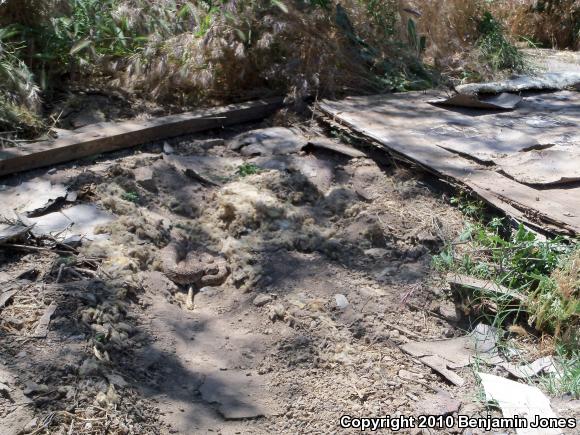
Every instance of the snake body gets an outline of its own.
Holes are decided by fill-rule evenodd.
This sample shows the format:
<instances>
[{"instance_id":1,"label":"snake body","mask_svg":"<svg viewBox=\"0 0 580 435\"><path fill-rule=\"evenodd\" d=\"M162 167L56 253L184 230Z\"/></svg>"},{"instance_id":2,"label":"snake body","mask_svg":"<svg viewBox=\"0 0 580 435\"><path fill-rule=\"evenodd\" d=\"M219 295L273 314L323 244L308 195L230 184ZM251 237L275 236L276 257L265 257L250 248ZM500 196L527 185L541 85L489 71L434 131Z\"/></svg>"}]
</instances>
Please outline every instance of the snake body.
<instances>
[{"instance_id":1,"label":"snake body","mask_svg":"<svg viewBox=\"0 0 580 435\"><path fill-rule=\"evenodd\" d=\"M160 252L163 271L167 277L177 284L184 285L193 286L198 289L207 286L217 286L224 283L229 273L226 260L221 257L197 250L190 250L186 243L173 241Z\"/></svg>"}]
</instances>

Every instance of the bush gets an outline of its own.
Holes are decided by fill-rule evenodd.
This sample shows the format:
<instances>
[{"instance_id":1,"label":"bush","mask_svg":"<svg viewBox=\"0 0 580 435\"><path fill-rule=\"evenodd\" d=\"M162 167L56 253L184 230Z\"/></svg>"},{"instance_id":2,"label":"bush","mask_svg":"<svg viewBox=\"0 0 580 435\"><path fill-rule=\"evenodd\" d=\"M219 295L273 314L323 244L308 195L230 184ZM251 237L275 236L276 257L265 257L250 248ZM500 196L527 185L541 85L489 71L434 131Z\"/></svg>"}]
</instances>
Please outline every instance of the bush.
<instances>
[{"instance_id":1,"label":"bush","mask_svg":"<svg viewBox=\"0 0 580 435\"><path fill-rule=\"evenodd\" d=\"M507 38L504 26L487 10L483 15L478 24L478 31L480 35L477 41L477 44L481 50L482 62L489 64L493 71L505 70L516 71L522 71L526 68L523 56L517 48Z\"/></svg>"}]
</instances>

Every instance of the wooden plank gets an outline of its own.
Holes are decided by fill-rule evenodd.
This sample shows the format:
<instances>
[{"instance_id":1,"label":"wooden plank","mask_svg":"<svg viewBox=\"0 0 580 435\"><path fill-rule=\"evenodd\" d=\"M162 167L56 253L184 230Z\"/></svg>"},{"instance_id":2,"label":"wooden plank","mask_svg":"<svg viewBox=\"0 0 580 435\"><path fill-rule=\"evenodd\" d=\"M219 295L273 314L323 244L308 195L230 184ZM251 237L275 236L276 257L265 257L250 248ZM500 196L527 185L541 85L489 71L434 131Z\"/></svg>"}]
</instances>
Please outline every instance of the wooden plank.
<instances>
[{"instance_id":1,"label":"wooden plank","mask_svg":"<svg viewBox=\"0 0 580 435\"><path fill-rule=\"evenodd\" d=\"M41 317L37 326L32 336L36 338L44 338L47 336L51 319L58 306L57 306L56 302L52 302L45 310L45 311Z\"/></svg>"},{"instance_id":2,"label":"wooden plank","mask_svg":"<svg viewBox=\"0 0 580 435\"><path fill-rule=\"evenodd\" d=\"M282 98L273 98L267 100L263 100L227 106L220 108L205 109L148 120L101 124L96 131L79 133L51 143L37 143L0 151L0 176L61 163L101 153L114 151L164 139L261 119L273 113L283 102Z\"/></svg>"},{"instance_id":3,"label":"wooden plank","mask_svg":"<svg viewBox=\"0 0 580 435\"><path fill-rule=\"evenodd\" d=\"M365 153L351 146L346 145L331 139L320 136L315 137L308 139L308 144L314 147L328 150L332 151L354 158L359 158L368 157Z\"/></svg>"},{"instance_id":4,"label":"wooden plank","mask_svg":"<svg viewBox=\"0 0 580 435\"><path fill-rule=\"evenodd\" d=\"M342 124L372 140L395 156L418 164L427 170L439 176L457 181L474 191L486 201L517 219L543 230L573 235L580 233L580 187L563 189L538 190L519 183L487 167L438 146L438 136L431 131L446 123L452 125L469 125L474 121L464 113L450 112L430 105L426 102L438 94L414 92L389 96L380 96L349 98L342 101L323 101L318 104L318 108L335 122ZM477 118L479 123L485 123L480 114Z\"/></svg>"},{"instance_id":5,"label":"wooden plank","mask_svg":"<svg viewBox=\"0 0 580 435\"><path fill-rule=\"evenodd\" d=\"M453 287L473 289L509 298L525 305L528 301L527 297L521 293L490 281L464 275L448 274L447 279L448 283Z\"/></svg>"}]
</instances>

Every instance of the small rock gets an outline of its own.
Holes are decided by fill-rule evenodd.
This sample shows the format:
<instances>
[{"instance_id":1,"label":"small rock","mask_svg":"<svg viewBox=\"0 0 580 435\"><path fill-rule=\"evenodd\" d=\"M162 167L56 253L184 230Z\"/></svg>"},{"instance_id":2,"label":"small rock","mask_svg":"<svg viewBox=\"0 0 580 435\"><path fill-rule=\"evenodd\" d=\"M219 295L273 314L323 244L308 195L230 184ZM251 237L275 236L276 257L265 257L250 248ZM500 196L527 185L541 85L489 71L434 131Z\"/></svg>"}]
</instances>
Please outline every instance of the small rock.
<instances>
[{"instance_id":1,"label":"small rock","mask_svg":"<svg viewBox=\"0 0 580 435\"><path fill-rule=\"evenodd\" d=\"M126 387L128 384L121 375L110 373L112 374L107 374L106 377L110 384L117 387L122 388Z\"/></svg>"},{"instance_id":2,"label":"small rock","mask_svg":"<svg viewBox=\"0 0 580 435\"><path fill-rule=\"evenodd\" d=\"M46 385L42 384L38 384L34 382L30 381L26 381L28 382L25 382L25 387L22 392L26 395L30 395L36 393L40 393L48 391L48 387Z\"/></svg>"},{"instance_id":3,"label":"small rock","mask_svg":"<svg viewBox=\"0 0 580 435\"><path fill-rule=\"evenodd\" d=\"M385 249L379 248L372 248L364 251L364 254L370 257L378 259L385 257L388 253L389 252Z\"/></svg>"},{"instance_id":4,"label":"small rock","mask_svg":"<svg viewBox=\"0 0 580 435\"><path fill-rule=\"evenodd\" d=\"M285 307L281 304L276 304L272 306L271 305L269 316L272 321L274 321L278 319L283 319L286 311Z\"/></svg>"},{"instance_id":5,"label":"small rock","mask_svg":"<svg viewBox=\"0 0 580 435\"><path fill-rule=\"evenodd\" d=\"M165 142L163 145L163 152L166 154L174 154L175 152L174 148L170 145L168 144L170 143Z\"/></svg>"},{"instance_id":6,"label":"small rock","mask_svg":"<svg viewBox=\"0 0 580 435\"><path fill-rule=\"evenodd\" d=\"M29 433L34 432L38 425L38 420L37 418L33 418L23 429L22 432L25 433Z\"/></svg>"},{"instance_id":7,"label":"small rock","mask_svg":"<svg viewBox=\"0 0 580 435\"><path fill-rule=\"evenodd\" d=\"M424 399L418 402L415 406L418 413L425 415L449 415L458 412L461 406L461 402L452 398L449 394L442 391L435 394L427 394Z\"/></svg>"},{"instance_id":8,"label":"small rock","mask_svg":"<svg viewBox=\"0 0 580 435\"><path fill-rule=\"evenodd\" d=\"M394 329L389 332L389 338L394 339L398 338L400 337L400 333L399 331Z\"/></svg>"},{"instance_id":9,"label":"small rock","mask_svg":"<svg viewBox=\"0 0 580 435\"><path fill-rule=\"evenodd\" d=\"M439 306L437 311L448 321L452 323L458 323L461 319L461 315L459 311L458 311L453 303L448 301L443 301Z\"/></svg>"},{"instance_id":10,"label":"small rock","mask_svg":"<svg viewBox=\"0 0 580 435\"><path fill-rule=\"evenodd\" d=\"M97 374L100 372L100 366L98 362L94 359L90 358L83 361L83 362L79 368L79 375L82 377L86 377Z\"/></svg>"},{"instance_id":11,"label":"small rock","mask_svg":"<svg viewBox=\"0 0 580 435\"><path fill-rule=\"evenodd\" d=\"M253 304L257 307L261 307L267 304L273 300L272 296L267 294L260 294L253 300Z\"/></svg>"},{"instance_id":12,"label":"small rock","mask_svg":"<svg viewBox=\"0 0 580 435\"><path fill-rule=\"evenodd\" d=\"M137 184L145 189L154 192L158 190L155 184L154 177L153 169L148 166L143 166L137 168L133 171Z\"/></svg>"},{"instance_id":13,"label":"small rock","mask_svg":"<svg viewBox=\"0 0 580 435\"><path fill-rule=\"evenodd\" d=\"M340 294L335 294L335 299L337 307L341 310L343 310L347 308L349 304L348 300L347 299L344 295Z\"/></svg>"},{"instance_id":14,"label":"small rock","mask_svg":"<svg viewBox=\"0 0 580 435\"><path fill-rule=\"evenodd\" d=\"M396 275L398 268L397 266L388 266L376 275L376 280L380 282L383 282L390 281L392 276Z\"/></svg>"}]
</instances>

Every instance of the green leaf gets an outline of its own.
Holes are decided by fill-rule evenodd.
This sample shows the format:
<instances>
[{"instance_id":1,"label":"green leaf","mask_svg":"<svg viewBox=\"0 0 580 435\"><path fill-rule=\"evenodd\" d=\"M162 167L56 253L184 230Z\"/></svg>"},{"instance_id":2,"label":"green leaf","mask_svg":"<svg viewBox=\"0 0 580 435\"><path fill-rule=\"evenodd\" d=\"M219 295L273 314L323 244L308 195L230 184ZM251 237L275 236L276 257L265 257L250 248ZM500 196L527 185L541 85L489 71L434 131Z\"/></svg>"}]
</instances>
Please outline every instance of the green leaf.
<instances>
[{"instance_id":1,"label":"green leaf","mask_svg":"<svg viewBox=\"0 0 580 435\"><path fill-rule=\"evenodd\" d=\"M273 5L277 7L285 13L288 13L288 7L280 0L271 0Z\"/></svg>"},{"instance_id":2,"label":"green leaf","mask_svg":"<svg viewBox=\"0 0 580 435\"><path fill-rule=\"evenodd\" d=\"M79 52L88 47L92 44L92 40L85 39L75 44L71 49L69 53L70 55L74 55Z\"/></svg>"}]
</instances>

